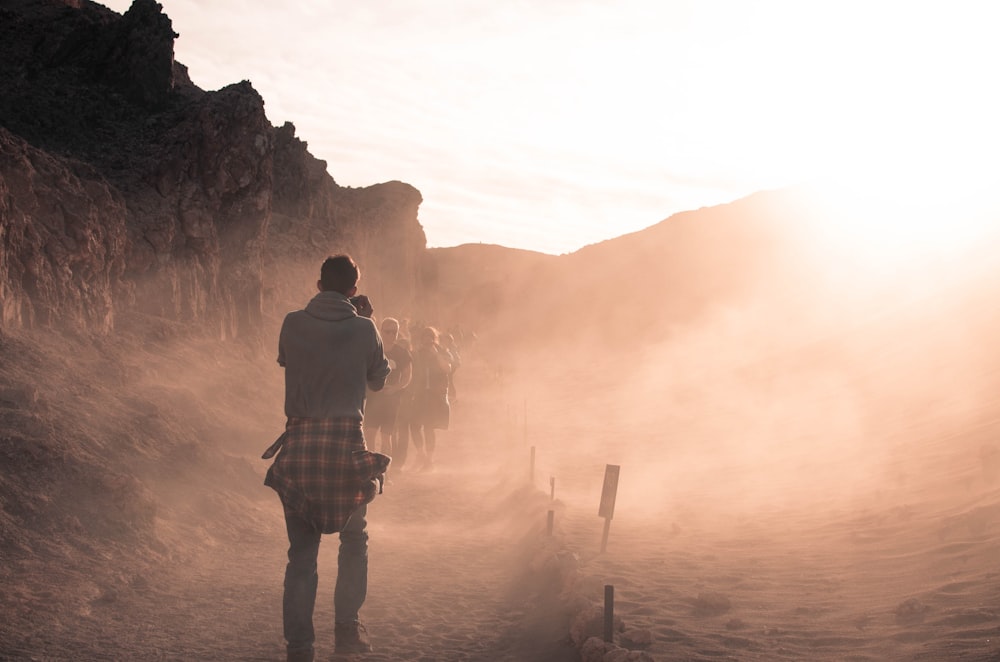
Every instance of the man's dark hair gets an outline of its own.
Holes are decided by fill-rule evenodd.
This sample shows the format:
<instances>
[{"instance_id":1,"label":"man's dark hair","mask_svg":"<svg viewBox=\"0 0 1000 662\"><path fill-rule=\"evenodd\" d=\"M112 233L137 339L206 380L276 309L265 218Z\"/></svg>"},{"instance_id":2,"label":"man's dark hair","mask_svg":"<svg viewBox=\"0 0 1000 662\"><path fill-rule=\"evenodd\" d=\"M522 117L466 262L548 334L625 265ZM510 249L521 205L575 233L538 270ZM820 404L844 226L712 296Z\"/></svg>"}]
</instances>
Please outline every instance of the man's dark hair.
<instances>
[{"instance_id":1,"label":"man's dark hair","mask_svg":"<svg viewBox=\"0 0 1000 662\"><path fill-rule=\"evenodd\" d=\"M324 291L335 291L347 295L350 290L356 286L360 277L360 270L350 255L342 254L326 258L321 267L321 286Z\"/></svg>"}]
</instances>

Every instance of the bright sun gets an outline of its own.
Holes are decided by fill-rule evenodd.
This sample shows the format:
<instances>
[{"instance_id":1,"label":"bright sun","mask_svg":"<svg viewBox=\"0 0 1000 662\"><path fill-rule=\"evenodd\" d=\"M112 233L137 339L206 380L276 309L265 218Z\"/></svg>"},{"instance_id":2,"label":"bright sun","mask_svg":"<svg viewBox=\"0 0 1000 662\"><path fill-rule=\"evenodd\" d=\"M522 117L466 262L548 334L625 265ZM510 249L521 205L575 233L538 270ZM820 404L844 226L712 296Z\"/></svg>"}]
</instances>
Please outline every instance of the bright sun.
<instances>
[{"instance_id":1,"label":"bright sun","mask_svg":"<svg viewBox=\"0 0 1000 662\"><path fill-rule=\"evenodd\" d=\"M904 179L894 180L884 179L876 182L840 182L817 187L814 194L829 215L828 226L823 229L823 239L835 254L846 254L859 263L895 271L924 265L931 261L950 261L959 259L995 230L999 216L989 208L981 191L972 187L948 186L939 180Z\"/></svg>"},{"instance_id":2,"label":"bright sun","mask_svg":"<svg viewBox=\"0 0 1000 662\"><path fill-rule=\"evenodd\" d=\"M995 189L1000 177L1000 125L994 120L1000 109L1000 98L989 85L996 44L982 18L961 4L953 11L918 9L903 3L874 3L862 22L854 12L835 12L823 16L824 31L803 32L799 41L778 41L783 58L774 58L767 70L785 72L780 84L765 88L777 101L753 123L772 139L770 149L758 149L752 162L758 171L780 171L786 179L813 182L834 223L828 235L833 248L850 249L851 257L892 269L940 258L957 259L1000 225ZM798 13L798 26L817 22L818 10L804 3L784 8ZM844 34L852 35L851 48L844 48Z\"/></svg>"},{"instance_id":3,"label":"bright sun","mask_svg":"<svg viewBox=\"0 0 1000 662\"><path fill-rule=\"evenodd\" d=\"M829 239L835 244L848 245L858 258L879 263L890 269L937 259L951 260L959 257L996 230L1000 215L994 190L996 170L993 152L984 148L982 132L972 127L955 127L945 135L919 134L909 129L886 135L876 130L886 128L858 125L853 128L854 139L847 145L827 152L832 158L816 191L822 203L833 219Z\"/></svg>"}]
</instances>

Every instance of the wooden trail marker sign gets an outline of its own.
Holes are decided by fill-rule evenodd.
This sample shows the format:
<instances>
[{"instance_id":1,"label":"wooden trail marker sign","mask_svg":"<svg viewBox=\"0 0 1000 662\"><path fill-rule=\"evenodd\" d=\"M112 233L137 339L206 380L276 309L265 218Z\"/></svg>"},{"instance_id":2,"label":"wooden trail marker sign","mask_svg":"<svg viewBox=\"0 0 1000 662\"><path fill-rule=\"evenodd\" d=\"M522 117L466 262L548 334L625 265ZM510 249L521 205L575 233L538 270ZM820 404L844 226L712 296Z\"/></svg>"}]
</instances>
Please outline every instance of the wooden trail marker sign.
<instances>
[{"instance_id":1,"label":"wooden trail marker sign","mask_svg":"<svg viewBox=\"0 0 1000 662\"><path fill-rule=\"evenodd\" d=\"M620 466L607 464L599 509L599 516L605 519L601 547L602 554L606 549L610 528L610 524L613 517L620 471Z\"/></svg>"}]
</instances>

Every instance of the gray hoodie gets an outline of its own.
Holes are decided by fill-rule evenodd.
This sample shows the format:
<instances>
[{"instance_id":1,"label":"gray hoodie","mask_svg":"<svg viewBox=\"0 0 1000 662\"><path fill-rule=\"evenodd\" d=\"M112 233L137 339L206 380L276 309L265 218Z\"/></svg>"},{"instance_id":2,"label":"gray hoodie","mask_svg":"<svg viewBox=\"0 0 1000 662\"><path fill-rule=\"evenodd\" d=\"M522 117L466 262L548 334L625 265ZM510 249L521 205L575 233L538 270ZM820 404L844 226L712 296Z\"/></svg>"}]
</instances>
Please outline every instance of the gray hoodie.
<instances>
[{"instance_id":1,"label":"gray hoodie","mask_svg":"<svg viewBox=\"0 0 1000 662\"><path fill-rule=\"evenodd\" d=\"M359 316L346 296L338 292L326 291L318 294L308 303L305 309L289 313L284 319L279 338L278 363L285 368L285 414L289 417L314 418L351 418L361 420L364 413L366 386L376 392L383 387L390 370L376 326L371 319Z\"/></svg>"}]
</instances>

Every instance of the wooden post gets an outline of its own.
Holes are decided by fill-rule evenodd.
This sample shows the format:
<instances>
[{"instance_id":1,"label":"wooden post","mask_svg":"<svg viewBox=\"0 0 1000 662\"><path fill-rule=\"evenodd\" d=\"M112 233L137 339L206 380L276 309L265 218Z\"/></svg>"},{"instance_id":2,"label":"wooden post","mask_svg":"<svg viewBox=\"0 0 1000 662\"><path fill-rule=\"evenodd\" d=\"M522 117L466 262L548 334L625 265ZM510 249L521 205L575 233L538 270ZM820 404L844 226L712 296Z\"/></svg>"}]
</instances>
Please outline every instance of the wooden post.
<instances>
[{"instance_id":1,"label":"wooden post","mask_svg":"<svg viewBox=\"0 0 1000 662\"><path fill-rule=\"evenodd\" d=\"M610 530L611 518L605 518L604 523L600 551L602 553L606 552L607 544Z\"/></svg>"},{"instance_id":2,"label":"wooden post","mask_svg":"<svg viewBox=\"0 0 1000 662\"><path fill-rule=\"evenodd\" d=\"M620 466L607 464L599 509L599 516L605 518L604 528L601 545L601 552L605 553L610 529L610 524L613 517L620 471Z\"/></svg>"},{"instance_id":3,"label":"wooden post","mask_svg":"<svg viewBox=\"0 0 1000 662\"><path fill-rule=\"evenodd\" d=\"M550 509L547 513L547 535L552 537L554 528L554 511Z\"/></svg>"},{"instance_id":4,"label":"wooden post","mask_svg":"<svg viewBox=\"0 0 1000 662\"><path fill-rule=\"evenodd\" d=\"M554 502L555 482L555 477L551 475L550 480L550 500Z\"/></svg>"},{"instance_id":5,"label":"wooden post","mask_svg":"<svg viewBox=\"0 0 1000 662\"><path fill-rule=\"evenodd\" d=\"M604 604L604 642L613 642L614 628L614 585L605 585Z\"/></svg>"}]
</instances>

